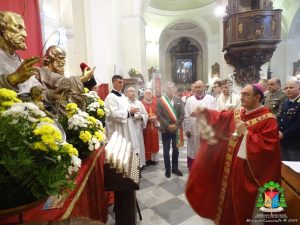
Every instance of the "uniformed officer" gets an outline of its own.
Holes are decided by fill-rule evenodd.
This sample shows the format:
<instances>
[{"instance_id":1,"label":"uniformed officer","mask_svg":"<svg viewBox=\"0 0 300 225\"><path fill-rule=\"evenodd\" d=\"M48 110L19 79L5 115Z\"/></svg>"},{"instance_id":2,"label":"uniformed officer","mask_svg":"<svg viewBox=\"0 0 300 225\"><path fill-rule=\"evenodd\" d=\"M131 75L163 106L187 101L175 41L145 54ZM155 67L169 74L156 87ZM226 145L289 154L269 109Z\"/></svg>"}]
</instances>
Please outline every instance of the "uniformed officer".
<instances>
[{"instance_id":1,"label":"uniformed officer","mask_svg":"<svg viewBox=\"0 0 300 225\"><path fill-rule=\"evenodd\" d=\"M300 82L293 80L287 82L285 89L286 95L288 99L283 105L280 113L278 118L279 130L279 136L281 140L282 160L289 161L300 161L300 102Z\"/></svg>"},{"instance_id":2,"label":"uniformed officer","mask_svg":"<svg viewBox=\"0 0 300 225\"><path fill-rule=\"evenodd\" d=\"M286 100L287 99L285 94L283 92L281 87L281 83L280 79L274 78L273 78L268 81L268 89L269 91L265 98L264 103L265 106L269 107L270 111L278 117L279 115L280 110L283 104Z\"/></svg>"}]
</instances>

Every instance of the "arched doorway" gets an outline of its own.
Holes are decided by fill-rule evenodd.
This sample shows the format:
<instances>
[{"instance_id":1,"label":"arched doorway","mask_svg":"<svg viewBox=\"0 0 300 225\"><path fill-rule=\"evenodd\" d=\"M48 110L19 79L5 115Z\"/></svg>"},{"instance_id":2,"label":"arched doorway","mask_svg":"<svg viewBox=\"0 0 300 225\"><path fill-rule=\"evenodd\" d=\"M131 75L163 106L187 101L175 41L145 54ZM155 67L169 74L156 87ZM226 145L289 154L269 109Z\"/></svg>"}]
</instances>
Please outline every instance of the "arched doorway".
<instances>
[{"instance_id":1,"label":"arched doorway","mask_svg":"<svg viewBox=\"0 0 300 225\"><path fill-rule=\"evenodd\" d=\"M197 25L191 22L184 22L182 21L170 26L161 33L159 44L159 54L160 70L162 75L162 79L175 82L179 86L183 87L187 87L193 82L197 80L204 80L206 83L208 79L207 74L208 69L207 65L208 59L206 40L206 36L202 29ZM188 71L187 75L186 73L180 74L180 65L183 66L183 65L187 66L183 71L187 70Z\"/></svg>"}]
</instances>

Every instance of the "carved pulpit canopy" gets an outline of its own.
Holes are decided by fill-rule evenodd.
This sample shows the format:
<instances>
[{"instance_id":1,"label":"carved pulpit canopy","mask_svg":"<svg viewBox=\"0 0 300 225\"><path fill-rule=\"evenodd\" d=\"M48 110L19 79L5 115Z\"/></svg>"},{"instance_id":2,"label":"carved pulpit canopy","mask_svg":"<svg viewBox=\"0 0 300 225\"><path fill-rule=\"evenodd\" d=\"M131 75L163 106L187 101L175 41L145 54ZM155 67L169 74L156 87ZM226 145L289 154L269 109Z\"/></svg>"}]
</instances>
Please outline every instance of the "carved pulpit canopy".
<instances>
[{"instance_id":1,"label":"carved pulpit canopy","mask_svg":"<svg viewBox=\"0 0 300 225\"><path fill-rule=\"evenodd\" d=\"M276 48L276 45L280 42L281 26L281 9L272 10L272 1L268 0L228 0L227 14L223 22L223 28L224 32L223 41L223 51L227 51L224 56L227 63L235 67L235 72L234 76L237 82L243 86L248 83L258 82L260 78L260 67L262 65L270 60Z\"/></svg>"}]
</instances>

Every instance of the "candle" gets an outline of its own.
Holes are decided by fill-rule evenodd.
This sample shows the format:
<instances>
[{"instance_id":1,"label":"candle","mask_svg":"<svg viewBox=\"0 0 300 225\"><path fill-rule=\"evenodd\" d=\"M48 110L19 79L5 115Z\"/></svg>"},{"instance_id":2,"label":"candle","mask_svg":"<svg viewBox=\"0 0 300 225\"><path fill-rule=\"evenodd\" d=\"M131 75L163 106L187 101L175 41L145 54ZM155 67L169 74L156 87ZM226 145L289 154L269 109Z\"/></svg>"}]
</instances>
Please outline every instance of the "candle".
<instances>
[{"instance_id":1,"label":"candle","mask_svg":"<svg viewBox=\"0 0 300 225\"><path fill-rule=\"evenodd\" d=\"M116 143L113 148L112 151L111 158L109 158L110 162L114 164L112 164L113 168L115 166L114 163L114 162L116 158L122 143L122 139L123 139L122 135L119 135L116 141Z\"/></svg>"},{"instance_id":2,"label":"candle","mask_svg":"<svg viewBox=\"0 0 300 225\"><path fill-rule=\"evenodd\" d=\"M114 155L114 158L113 163L117 168L122 169L122 167L119 168L120 161L124 160L123 159L124 153L126 149L127 142L125 138L123 138L122 141L122 143L117 154Z\"/></svg>"},{"instance_id":3,"label":"candle","mask_svg":"<svg viewBox=\"0 0 300 225\"><path fill-rule=\"evenodd\" d=\"M111 137L109 142L108 143L105 147L106 152L105 150L106 160L108 161L110 160L112 155L112 151L115 145L119 135L117 131L115 131Z\"/></svg>"},{"instance_id":4,"label":"candle","mask_svg":"<svg viewBox=\"0 0 300 225\"><path fill-rule=\"evenodd\" d=\"M123 160L123 165L125 174L128 175L129 171L129 160L131 153L131 144L130 141L127 145L125 154Z\"/></svg>"}]
</instances>

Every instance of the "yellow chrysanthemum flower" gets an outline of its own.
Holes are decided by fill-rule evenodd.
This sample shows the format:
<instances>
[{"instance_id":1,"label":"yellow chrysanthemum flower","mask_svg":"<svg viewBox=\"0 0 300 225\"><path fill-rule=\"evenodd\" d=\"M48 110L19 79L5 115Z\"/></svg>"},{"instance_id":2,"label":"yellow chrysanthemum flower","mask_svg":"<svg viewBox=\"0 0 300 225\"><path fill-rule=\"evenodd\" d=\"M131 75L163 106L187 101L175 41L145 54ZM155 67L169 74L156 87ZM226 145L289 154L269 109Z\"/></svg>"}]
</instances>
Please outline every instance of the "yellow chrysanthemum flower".
<instances>
[{"instance_id":1,"label":"yellow chrysanthemum flower","mask_svg":"<svg viewBox=\"0 0 300 225\"><path fill-rule=\"evenodd\" d=\"M98 121L92 116L88 116L87 118L87 122L88 121L93 124L94 124Z\"/></svg>"},{"instance_id":2,"label":"yellow chrysanthemum flower","mask_svg":"<svg viewBox=\"0 0 300 225\"><path fill-rule=\"evenodd\" d=\"M48 117L42 117L44 118L40 118L39 121L41 122L54 123L54 121Z\"/></svg>"},{"instance_id":3,"label":"yellow chrysanthemum flower","mask_svg":"<svg viewBox=\"0 0 300 225\"><path fill-rule=\"evenodd\" d=\"M100 99L98 99L98 101L101 107L105 106L104 105L104 101L103 101Z\"/></svg>"},{"instance_id":4,"label":"yellow chrysanthemum flower","mask_svg":"<svg viewBox=\"0 0 300 225\"><path fill-rule=\"evenodd\" d=\"M9 89L3 88L1 88L0 91L0 98L3 99L9 100L12 99L17 99L17 93L14 91ZM18 100L20 101L19 98Z\"/></svg>"},{"instance_id":5,"label":"yellow chrysanthemum flower","mask_svg":"<svg viewBox=\"0 0 300 225\"><path fill-rule=\"evenodd\" d=\"M58 151L59 149L59 145L56 143L53 143L49 144L50 149L54 151Z\"/></svg>"},{"instance_id":6,"label":"yellow chrysanthemum flower","mask_svg":"<svg viewBox=\"0 0 300 225\"><path fill-rule=\"evenodd\" d=\"M76 103L68 103L66 107L66 109L67 117L71 117L72 116L78 111L78 107Z\"/></svg>"},{"instance_id":7,"label":"yellow chrysanthemum flower","mask_svg":"<svg viewBox=\"0 0 300 225\"><path fill-rule=\"evenodd\" d=\"M101 109L97 109L97 117L98 115L101 119L104 115L104 111Z\"/></svg>"},{"instance_id":8,"label":"yellow chrysanthemum flower","mask_svg":"<svg viewBox=\"0 0 300 225\"><path fill-rule=\"evenodd\" d=\"M58 144L61 140L62 142L62 137L61 133L57 130L51 125L46 124L37 128L33 131L34 135L39 136L39 134L42 142L41 143L45 145L46 148L47 146L52 150L57 151L59 148Z\"/></svg>"},{"instance_id":9,"label":"yellow chrysanthemum flower","mask_svg":"<svg viewBox=\"0 0 300 225\"><path fill-rule=\"evenodd\" d=\"M83 90L84 93L88 93L89 91L89 89L85 87Z\"/></svg>"},{"instance_id":10,"label":"yellow chrysanthemum flower","mask_svg":"<svg viewBox=\"0 0 300 225\"><path fill-rule=\"evenodd\" d=\"M17 98L17 93L11 90L5 88L1 88L0 91L0 111L3 111L10 107L16 103L21 102L21 100Z\"/></svg>"},{"instance_id":11,"label":"yellow chrysanthemum flower","mask_svg":"<svg viewBox=\"0 0 300 225\"><path fill-rule=\"evenodd\" d=\"M91 140L92 136L90 132L88 131L81 131L79 137L84 143L89 142L87 141Z\"/></svg>"},{"instance_id":12,"label":"yellow chrysanthemum flower","mask_svg":"<svg viewBox=\"0 0 300 225\"><path fill-rule=\"evenodd\" d=\"M36 150L46 151L47 153L47 149L46 145L41 142L35 142L33 145L33 149Z\"/></svg>"},{"instance_id":13,"label":"yellow chrysanthemum flower","mask_svg":"<svg viewBox=\"0 0 300 225\"><path fill-rule=\"evenodd\" d=\"M66 142L63 146L64 150L70 155L68 156L74 156L72 155L77 156L78 156L78 152L76 148L72 146L74 145L67 143Z\"/></svg>"},{"instance_id":14,"label":"yellow chrysanthemum flower","mask_svg":"<svg viewBox=\"0 0 300 225\"><path fill-rule=\"evenodd\" d=\"M104 140L104 136L102 132L95 131L97 132L94 133L94 137L96 137L96 139L100 142L102 142Z\"/></svg>"}]
</instances>

